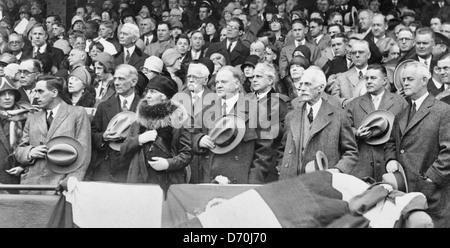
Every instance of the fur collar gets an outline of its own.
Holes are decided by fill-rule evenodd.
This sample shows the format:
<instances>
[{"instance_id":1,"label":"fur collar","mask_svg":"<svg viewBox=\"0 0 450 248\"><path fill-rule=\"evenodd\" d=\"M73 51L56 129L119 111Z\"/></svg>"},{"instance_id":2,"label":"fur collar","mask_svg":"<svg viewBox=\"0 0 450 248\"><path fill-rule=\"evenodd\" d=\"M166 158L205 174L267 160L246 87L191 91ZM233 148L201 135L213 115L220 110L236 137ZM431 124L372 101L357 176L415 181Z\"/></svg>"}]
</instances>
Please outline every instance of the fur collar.
<instances>
[{"instance_id":1,"label":"fur collar","mask_svg":"<svg viewBox=\"0 0 450 248\"><path fill-rule=\"evenodd\" d=\"M155 130L169 126L175 128L181 128L188 118L188 114L184 107L180 104L174 101L169 101L152 106L148 106L146 99L142 99L139 103L136 111L137 119L138 123L149 130Z\"/></svg>"}]
</instances>

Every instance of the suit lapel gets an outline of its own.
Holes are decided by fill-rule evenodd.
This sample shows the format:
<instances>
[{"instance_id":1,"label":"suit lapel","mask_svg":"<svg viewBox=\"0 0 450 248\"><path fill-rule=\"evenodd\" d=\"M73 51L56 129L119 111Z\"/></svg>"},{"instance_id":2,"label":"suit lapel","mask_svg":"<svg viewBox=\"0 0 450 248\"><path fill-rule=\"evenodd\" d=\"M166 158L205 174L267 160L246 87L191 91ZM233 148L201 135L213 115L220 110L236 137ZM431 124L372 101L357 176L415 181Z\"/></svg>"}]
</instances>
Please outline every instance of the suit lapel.
<instances>
[{"instance_id":1,"label":"suit lapel","mask_svg":"<svg viewBox=\"0 0 450 248\"><path fill-rule=\"evenodd\" d=\"M64 102L62 101L57 113L56 114L52 123L49 130L48 131L47 138L50 139L58 128L60 128L60 127L62 123L67 117L69 114L68 109L68 105Z\"/></svg>"},{"instance_id":2,"label":"suit lapel","mask_svg":"<svg viewBox=\"0 0 450 248\"><path fill-rule=\"evenodd\" d=\"M43 135L44 136L46 136L48 132L47 124L46 119L47 112L44 110L42 110L38 112L34 114L34 115L38 116L36 118L37 123L36 124Z\"/></svg>"},{"instance_id":3,"label":"suit lapel","mask_svg":"<svg viewBox=\"0 0 450 248\"><path fill-rule=\"evenodd\" d=\"M376 110L373 103L371 99L371 97L369 93L366 93L366 94L362 96L360 103L360 107L364 110L366 114L368 114ZM381 104L380 105L381 107Z\"/></svg>"},{"instance_id":4,"label":"suit lapel","mask_svg":"<svg viewBox=\"0 0 450 248\"><path fill-rule=\"evenodd\" d=\"M305 146L306 148L310 141L313 137L315 135L328 125L331 121L329 115L333 113L333 111L328 107L327 103L323 101L318 113L312 124L310 131L309 138L307 143Z\"/></svg>"},{"instance_id":5,"label":"suit lapel","mask_svg":"<svg viewBox=\"0 0 450 248\"><path fill-rule=\"evenodd\" d=\"M379 109L389 110L394 104L393 99L393 95L386 91L383 96L380 102Z\"/></svg>"},{"instance_id":6,"label":"suit lapel","mask_svg":"<svg viewBox=\"0 0 450 248\"><path fill-rule=\"evenodd\" d=\"M427 97L422 104L419 109L408 124L407 125L404 133L406 134L407 132L419 122L430 112L430 108L433 106L434 102L434 98L431 94L427 96Z\"/></svg>"},{"instance_id":7,"label":"suit lapel","mask_svg":"<svg viewBox=\"0 0 450 248\"><path fill-rule=\"evenodd\" d=\"M295 143L296 149L299 149L300 147L300 130L302 130L302 120L303 114L305 107L305 102L300 102L298 108L295 110L293 110L297 112L296 113L291 120L289 124L293 137L293 139Z\"/></svg>"},{"instance_id":8,"label":"suit lapel","mask_svg":"<svg viewBox=\"0 0 450 248\"><path fill-rule=\"evenodd\" d=\"M354 68L350 69L346 75L348 80L355 86L359 83L359 79L357 73L356 68L352 67Z\"/></svg>"},{"instance_id":9,"label":"suit lapel","mask_svg":"<svg viewBox=\"0 0 450 248\"><path fill-rule=\"evenodd\" d=\"M118 113L121 111L120 106L120 100L118 95L115 97L111 99L113 100L109 101L108 108L105 112L107 119L110 120Z\"/></svg>"}]
</instances>

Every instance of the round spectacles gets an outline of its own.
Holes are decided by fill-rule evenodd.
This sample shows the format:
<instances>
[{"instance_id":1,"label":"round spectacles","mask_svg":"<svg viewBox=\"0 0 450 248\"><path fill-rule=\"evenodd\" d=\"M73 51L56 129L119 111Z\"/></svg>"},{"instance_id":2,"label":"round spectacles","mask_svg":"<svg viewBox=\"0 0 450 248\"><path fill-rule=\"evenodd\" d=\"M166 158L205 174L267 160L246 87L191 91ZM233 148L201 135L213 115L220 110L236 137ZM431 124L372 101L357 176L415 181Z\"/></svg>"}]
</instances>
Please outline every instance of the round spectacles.
<instances>
[{"instance_id":1,"label":"round spectacles","mask_svg":"<svg viewBox=\"0 0 450 248\"><path fill-rule=\"evenodd\" d=\"M27 76L33 73L37 73L35 72L31 72L27 70L18 70L16 75L20 75L19 76L23 74L25 76Z\"/></svg>"},{"instance_id":2,"label":"round spectacles","mask_svg":"<svg viewBox=\"0 0 450 248\"><path fill-rule=\"evenodd\" d=\"M240 27L236 27L229 25L227 25L227 29L231 29L238 30L239 28Z\"/></svg>"}]
</instances>

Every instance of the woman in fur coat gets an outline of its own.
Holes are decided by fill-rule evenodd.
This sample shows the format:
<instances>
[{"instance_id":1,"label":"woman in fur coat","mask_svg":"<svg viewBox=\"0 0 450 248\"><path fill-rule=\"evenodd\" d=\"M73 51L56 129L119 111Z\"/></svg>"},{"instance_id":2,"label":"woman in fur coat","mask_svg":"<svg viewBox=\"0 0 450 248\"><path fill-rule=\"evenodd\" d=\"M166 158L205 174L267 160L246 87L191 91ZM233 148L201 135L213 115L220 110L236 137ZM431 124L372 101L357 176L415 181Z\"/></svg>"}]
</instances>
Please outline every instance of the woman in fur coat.
<instances>
[{"instance_id":1,"label":"woman in fur coat","mask_svg":"<svg viewBox=\"0 0 450 248\"><path fill-rule=\"evenodd\" d=\"M170 100L177 91L177 87L174 81L163 76L157 76L149 82L144 92L143 98L140 102L137 108L137 120L132 125L128 136L121 147L121 153L126 161L131 160L127 182L130 183L146 183L159 184L165 192L171 184L187 183L186 178L186 168L192 160L191 147L191 140L189 132L183 126L184 122L188 119L187 113L182 105Z\"/></svg>"}]
</instances>

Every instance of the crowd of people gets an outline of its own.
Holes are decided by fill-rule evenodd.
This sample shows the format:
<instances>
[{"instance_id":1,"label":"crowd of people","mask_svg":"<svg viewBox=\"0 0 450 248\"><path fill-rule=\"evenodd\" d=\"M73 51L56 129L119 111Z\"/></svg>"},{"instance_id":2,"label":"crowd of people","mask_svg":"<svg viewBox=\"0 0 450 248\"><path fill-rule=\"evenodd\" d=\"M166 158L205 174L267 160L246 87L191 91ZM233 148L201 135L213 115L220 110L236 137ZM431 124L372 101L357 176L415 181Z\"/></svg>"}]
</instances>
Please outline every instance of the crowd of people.
<instances>
[{"instance_id":1,"label":"crowd of people","mask_svg":"<svg viewBox=\"0 0 450 248\"><path fill-rule=\"evenodd\" d=\"M46 1L0 0L0 143L0 168L0 184L65 185L69 177L74 176L80 181L104 181L118 183L157 183L166 191L171 184L193 183L263 184L289 179L308 172L323 167L316 155L320 152L326 155L327 171L351 174L369 183L381 182L386 173L402 172L406 178L407 192L421 192L427 197L430 215L437 227L450 227L450 78L450 1L388 0L328 0L306 1L284 0L150 0L77 0L74 9L68 12L68 22L48 9Z\"/></svg>"}]
</instances>

